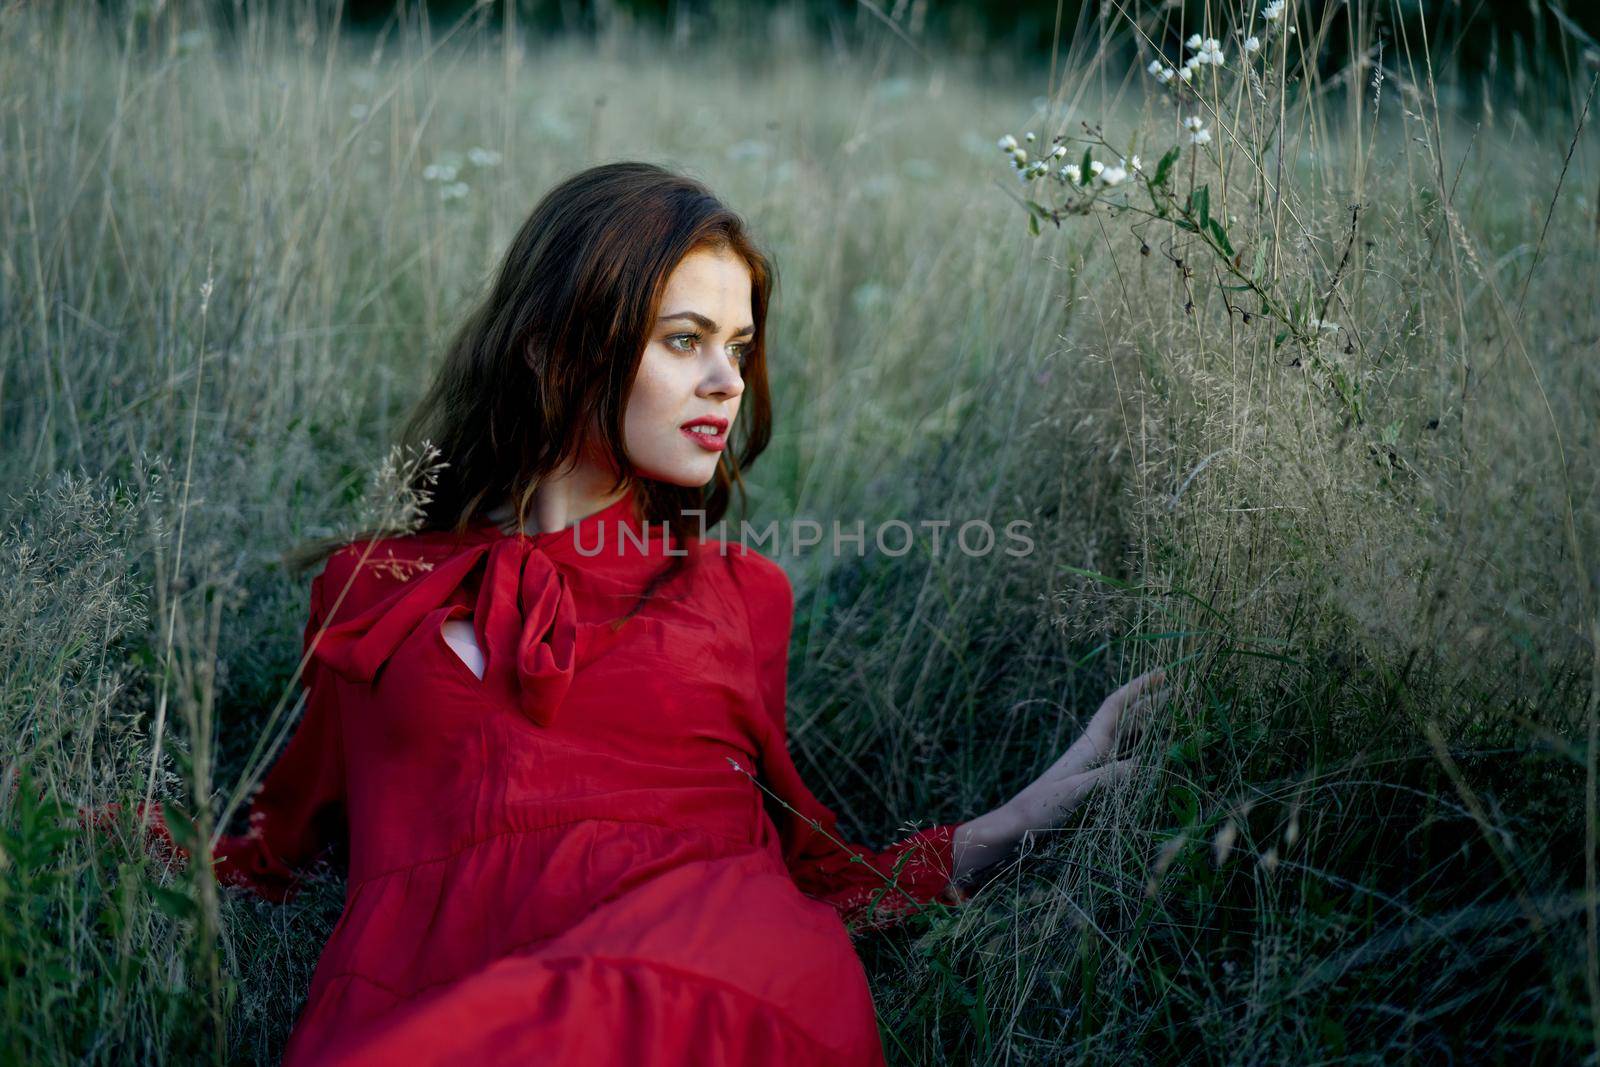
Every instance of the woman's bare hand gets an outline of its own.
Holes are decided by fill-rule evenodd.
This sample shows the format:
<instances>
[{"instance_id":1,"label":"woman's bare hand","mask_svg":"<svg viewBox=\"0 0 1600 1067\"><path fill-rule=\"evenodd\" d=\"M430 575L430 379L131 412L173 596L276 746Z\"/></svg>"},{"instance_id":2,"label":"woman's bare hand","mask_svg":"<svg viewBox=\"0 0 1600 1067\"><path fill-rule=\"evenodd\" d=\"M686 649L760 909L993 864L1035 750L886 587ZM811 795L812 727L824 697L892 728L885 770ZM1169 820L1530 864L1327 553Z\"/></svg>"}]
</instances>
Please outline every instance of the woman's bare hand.
<instances>
[{"instance_id":1,"label":"woman's bare hand","mask_svg":"<svg viewBox=\"0 0 1600 1067\"><path fill-rule=\"evenodd\" d=\"M1147 726L1152 708L1168 695L1164 670L1159 668L1136 677L1106 697L1080 736L1044 773L1000 807L960 826L955 837L955 881L960 882L1004 856L1029 831L1058 827L1100 784L1127 777L1137 762L1131 757L1113 758L1121 748Z\"/></svg>"}]
</instances>

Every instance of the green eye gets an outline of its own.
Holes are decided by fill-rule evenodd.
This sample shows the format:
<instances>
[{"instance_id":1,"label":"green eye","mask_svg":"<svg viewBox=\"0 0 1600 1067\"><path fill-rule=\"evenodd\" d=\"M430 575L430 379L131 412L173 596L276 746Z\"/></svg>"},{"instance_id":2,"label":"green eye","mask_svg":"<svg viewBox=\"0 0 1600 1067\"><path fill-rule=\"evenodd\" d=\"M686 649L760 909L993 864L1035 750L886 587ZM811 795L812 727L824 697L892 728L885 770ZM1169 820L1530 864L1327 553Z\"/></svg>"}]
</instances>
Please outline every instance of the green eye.
<instances>
[{"instance_id":1,"label":"green eye","mask_svg":"<svg viewBox=\"0 0 1600 1067\"><path fill-rule=\"evenodd\" d=\"M679 347L676 342L685 341L692 341L696 347L704 337L700 333L683 333L667 337L667 341L675 350L685 352L691 351L692 348ZM743 343L733 347L737 353L735 358L741 370L747 363L749 358L750 343Z\"/></svg>"}]
</instances>

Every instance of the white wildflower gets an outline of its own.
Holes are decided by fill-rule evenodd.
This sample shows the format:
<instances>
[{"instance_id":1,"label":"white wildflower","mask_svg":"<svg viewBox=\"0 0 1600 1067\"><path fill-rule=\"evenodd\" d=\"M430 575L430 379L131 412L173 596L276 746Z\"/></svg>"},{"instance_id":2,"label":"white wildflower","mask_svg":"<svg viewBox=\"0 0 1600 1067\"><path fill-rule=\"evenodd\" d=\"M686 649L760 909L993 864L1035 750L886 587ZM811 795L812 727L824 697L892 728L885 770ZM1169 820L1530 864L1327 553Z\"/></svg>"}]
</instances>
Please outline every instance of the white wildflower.
<instances>
[{"instance_id":1,"label":"white wildflower","mask_svg":"<svg viewBox=\"0 0 1600 1067\"><path fill-rule=\"evenodd\" d=\"M1276 21L1282 16L1285 8L1285 0L1271 0L1262 10L1261 14L1266 21Z\"/></svg>"},{"instance_id":2,"label":"white wildflower","mask_svg":"<svg viewBox=\"0 0 1600 1067\"><path fill-rule=\"evenodd\" d=\"M1203 128L1205 124L1203 117L1196 115L1185 117L1183 122L1184 127L1192 132L1197 131Z\"/></svg>"},{"instance_id":3,"label":"white wildflower","mask_svg":"<svg viewBox=\"0 0 1600 1067\"><path fill-rule=\"evenodd\" d=\"M501 154L493 150L475 146L467 151L468 160L476 167L490 167L498 165L502 160Z\"/></svg>"},{"instance_id":4,"label":"white wildflower","mask_svg":"<svg viewBox=\"0 0 1600 1067\"><path fill-rule=\"evenodd\" d=\"M446 163L433 163L425 167L423 171L424 180L446 182L454 182L457 176L458 170L457 165Z\"/></svg>"},{"instance_id":5,"label":"white wildflower","mask_svg":"<svg viewBox=\"0 0 1600 1067\"><path fill-rule=\"evenodd\" d=\"M1107 186L1115 186L1126 180L1129 173L1122 165L1104 168L1097 177Z\"/></svg>"},{"instance_id":6,"label":"white wildflower","mask_svg":"<svg viewBox=\"0 0 1600 1067\"><path fill-rule=\"evenodd\" d=\"M1010 152L1014 152L1018 147L1018 143L1016 139L1013 135L1008 134L1001 137L997 142L997 146L1001 151Z\"/></svg>"},{"instance_id":7,"label":"white wildflower","mask_svg":"<svg viewBox=\"0 0 1600 1067\"><path fill-rule=\"evenodd\" d=\"M1141 157L1136 153L1124 162L1126 162L1127 167L1131 172L1138 173L1142 172Z\"/></svg>"},{"instance_id":8,"label":"white wildflower","mask_svg":"<svg viewBox=\"0 0 1600 1067\"><path fill-rule=\"evenodd\" d=\"M1157 80L1163 84L1168 84L1177 73L1175 69L1171 67L1163 67L1160 72L1156 74Z\"/></svg>"},{"instance_id":9,"label":"white wildflower","mask_svg":"<svg viewBox=\"0 0 1600 1067\"><path fill-rule=\"evenodd\" d=\"M1219 66L1224 64L1224 54L1221 49L1220 42L1214 38L1206 38L1202 48L1196 58L1209 64Z\"/></svg>"},{"instance_id":10,"label":"white wildflower","mask_svg":"<svg viewBox=\"0 0 1600 1067\"><path fill-rule=\"evenodd\" d=\"M1105 164L1101 161L1097 160L1091 160L1090 165L1090 171L1092 175L1097 177L1101 175L1105 168Z\"/></svg>"},{"instance_id":11,"label":"white wildflower","mask_svg":"<svg viewBox=\"0 0 1600 1067\"><path fill-rule=\"evenodd\" d=\"M440 200L445 201L464 199L467 195L470 187L464 182L455 182L441 186L439 192Z\"/></svg>"},{"instance_id":12,"label":"white wildflower","mask_svg":"<svg viewBox=\"0 0 1600 1067\"><path fill-rule=\"evenodd\" d=\"M1243 43L1243 50L1247 53L1253 53L1259 50L1260 46L1260 41L1258 37L1254 36L1249 36Z\"/></svg>"},{"instance_id":13,"label":"white wildflower","mask_svg":"<svg viewBox=\"0 0 1600 1067\"><path fill-rule=\"evenodd\" d=\"M1025 133L1024 138L1026 142L1031 143L1035 141L1036 137L1035 133L1030 131Z\"/></svg>"},{"instance_id":14,"label":"white wildflower","mask_svg":"<svg viewBox=\"0 0 1600 1067\"><path fill-rule=\"evenodd\" d=\"M1193 133L1190 138L1191 142L1196 145L1203 145L1211 143L1211 135L1209 130L1202 128Z\"/></svg>"},{"instance_id":15,"label":"white wildflower","mask_svg":"<svg viewBox=\"0 0 1600 1067\"><path fill-rule=\"evenodd\" d=\"M1175 72L1182 81L1187 82L1191 81L1193 76L1193 65L1186 65Z\"/></svg>"},{"instance_id":16,"label":"white wildflower","mask_svg":"<svg viewBox=\"0 0 1600 1067\"><path fill-rule=\"evenodd\" d=\"M1062 145L1057 145L1049 154L1046 158L1051 159L1055 159L1063 157L1067 155L1068 149Z\"/></svg>"},{"instance_id":17,"label":"white wildflower","mask_svg":"<svg viewBox=\"0 0 1600 1067\"><path fill-rule=\"evenodd\" d=\"M1075 185L1082 185L1082 180L1081 169L1079 165L1074 163L1070 163L1063 166L1060 172L1062 176Z\"/></svg>"},{"instance_id":18,"label":"white wildflower","mask_svg":"<svg viewBox=\"0 0 1600 1067\"><path fill-rule=\"evenodd\" d=\"M1027 165L1028 161L1028 154L1025 149L1018 148L1011 154L1012 163L1016 168L1021 169Z\"/></svg>"},{"instance_id":19,"label":"white wildflower","mask_svg":"<svg viewBox=\"0 0 1600 1067\"><path fill-rule=\"evenodd\" d=\"M1148 65L1146 69L1152 75L1158 76L1163 68L1163 65L1159 59L1153 59Z\"/></svg>"},{"instance_id":20,"label":"white wildflower","mask_svg":"<svg viewBox=\"0 0 1600 1067\"><path fill-rule=\"evenodd\" d=\"M1185 43L1186 47L1192 51L1196 51L1200 50L1203 44L1203 37L1198 33L1194 33Z\"/></svg>"}]
</instances>

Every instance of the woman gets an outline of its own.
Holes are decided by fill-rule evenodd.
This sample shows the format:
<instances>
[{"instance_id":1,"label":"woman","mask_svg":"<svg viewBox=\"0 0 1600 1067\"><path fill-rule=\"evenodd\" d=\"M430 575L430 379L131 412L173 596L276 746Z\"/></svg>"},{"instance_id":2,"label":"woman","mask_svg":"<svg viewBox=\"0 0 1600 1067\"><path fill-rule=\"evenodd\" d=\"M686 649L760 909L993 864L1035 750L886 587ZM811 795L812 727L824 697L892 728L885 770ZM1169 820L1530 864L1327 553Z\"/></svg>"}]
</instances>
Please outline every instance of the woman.
<instances>
[{"instance_id":1,"label":"woman","mask_svg":"<svg viewBox=\"0 0 1600 1067\"><path fill-rule=\"evenodd\" d=\"M642 162L588 169L553 189L514 238L491 294L461 330L405 434L438 447L446 464L417 533L362 538L332 553L311 585L305 716L253 801L248 834L223 838L213 857L218 878L281 900L325 850L344 852L349 872L345 909L323 953L285 1056L286 1064L871 1065L884 1062L868 986L850 934L937 902L952 903L1027 830L1055 825L1101 778L1127 770L1127 761L1089 768L1111 745L1146 677L1118 691L1053 769L1000 808L963 824L931 827L877 853L839 843L834 817L802 784L786 747L785 680L794 595L783 569L762 555L693 534L722 518L732 488L770 438L765 329L773 272L736 217L699 184Z\"/></svg>"}]
</instances>

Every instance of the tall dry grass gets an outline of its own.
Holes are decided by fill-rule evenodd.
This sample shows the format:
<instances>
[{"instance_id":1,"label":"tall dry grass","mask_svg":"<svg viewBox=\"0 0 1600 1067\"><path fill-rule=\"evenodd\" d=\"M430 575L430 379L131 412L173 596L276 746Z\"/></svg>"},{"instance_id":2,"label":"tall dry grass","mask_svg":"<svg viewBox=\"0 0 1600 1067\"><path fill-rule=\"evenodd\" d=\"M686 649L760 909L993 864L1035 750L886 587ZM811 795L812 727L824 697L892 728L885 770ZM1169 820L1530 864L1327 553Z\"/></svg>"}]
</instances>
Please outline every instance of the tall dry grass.
<instances>
[{"instance_id":1,"label":"tall dry grass","mask_svg":"<svg viewBox=\"0 0 1600 1067\"><path fill-rule=\"evenodd\" d=\"M114 835L80 833L73 808L154 797L194 817L177 831L198 843L236 811L292 723L304 588L278 561L287 545L382 513L388 438L516 226L555 179L603 158L654 158L704 177L762 233L781 267L773 353L779 432L753 477L752 518L1032 520L1032 554L785 557L800 588L790 699L801 768L857 839L885 841L902 821L965 818L1005 799L1072 738L1078 717L1119 677L1155 662L1184 664L1184 688L1146 744L1146 774L1061 831L1035 835L966 909L863 942L891 1056L906 1063L1593 1059L1600 1017L1595 928L1597 261L1591 41L1566 39L1547 64L1467 72L1388 4L1352 2L1322 14L1290 4L1252 82L1237 77L1241 26L1264 36L1261 11L1212 5L1203 25L1116 4L1064 37L1054 71L958 61L865 14L850 36L811 42L789 9L710 45L613 28L590 41L506 37L484 19L362 35L307 9L225 21L207 6L145 5L104 14L27 4L1 14L0 427L8 582L0 615L6 790L0 887L5 1056L26 1063L274 1059L340 902L337 871L289 908L254 901L147 857L130 815ZM1070 187L1053 175L1022 182L995 140L1027 133L1106 163L1139 152L1146 175ZM1194 31L1221 40L1231 67L1201 70L1180 98L1144 70L1157 51L1176 67ZM1186 141L1185 116L1204 115L1211 144ZM1150 178L1171 145L1180 151L1152 196Z\"/></svg>"}]
</instances>

